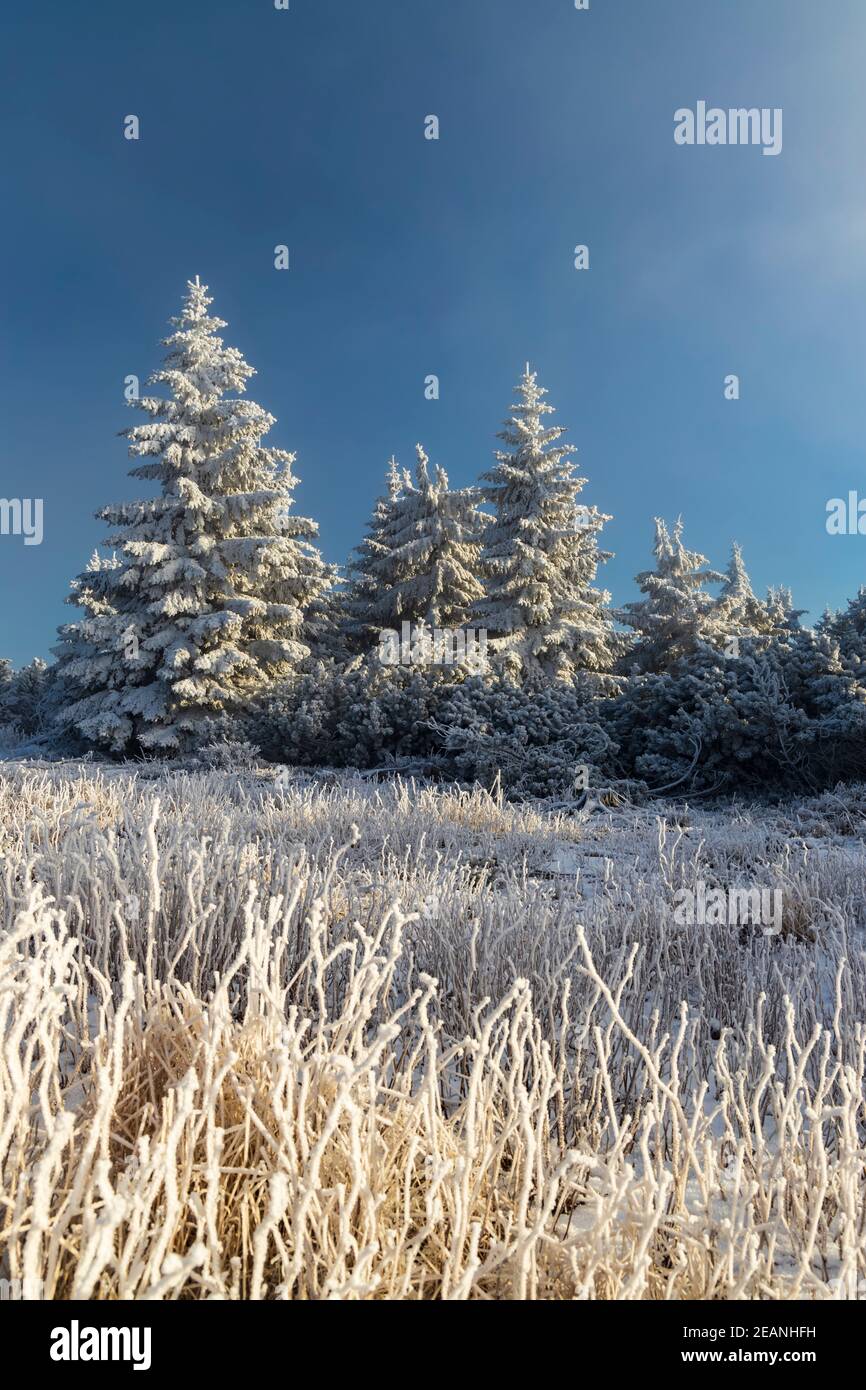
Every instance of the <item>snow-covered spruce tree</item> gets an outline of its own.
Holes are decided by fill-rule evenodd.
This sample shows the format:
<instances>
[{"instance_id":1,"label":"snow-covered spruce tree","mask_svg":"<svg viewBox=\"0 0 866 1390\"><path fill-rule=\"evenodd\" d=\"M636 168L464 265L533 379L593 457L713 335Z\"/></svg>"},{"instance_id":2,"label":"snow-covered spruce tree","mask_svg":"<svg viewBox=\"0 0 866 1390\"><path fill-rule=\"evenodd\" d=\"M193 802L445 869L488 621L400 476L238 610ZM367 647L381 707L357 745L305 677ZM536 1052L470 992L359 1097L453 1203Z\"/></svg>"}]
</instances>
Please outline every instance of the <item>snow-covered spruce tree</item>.
<instances>
[{"instance_id":1,"label":"snow-covered spruce tree","mask_svg":"<svg viewBox=\"0 0 866 1390\"><path fill-rule=\"evenodd\" d=\"M794 607L791 589L784 586L768 588L765 604L769 625L769 633L775 637L783 637L802 630L799 620L806 610L798 610Z\"/></svg>"},{"instance_id":2,"label":"snow-covered spruce tree","mask_svg":"<svg viewBox=\"0 0 866 1390\"><path fill-rule=\"evenodd\" d=\"M609 517L576 501L587 480L576 476L570 457L575 448L559 443L566 429L544 423L553 408L543 400L547 393L527 364L510 417L498 437L509 447L496 452L494 468L482 475L481 497L495 509L484 539L480 570L485 595L474 605L474 623L487 630L490 647L500 669L516 680L572 679L576 672L608 672L612 667L619 643L606 608L610 595L593 587L599 563L611 557L598 549L597 536Z\"/></svg>"},{"instance_id":3,"label":"snow-covered spruce tree","mask_svg":"<svg viewBox=\"0 0 866 1390\"><path fill-rule=\"evenodd\" d=\"M131 476L160 483L157 498L107 507L96 515L117 529L106 543L117 548L117 563L88 568L74 584L70 601L84 609L84 619L61 628L60 661L64 677L77 686L79 697L65 713L82 737L115 750L183 751L193 745L202 722L243 701L270 679L287 675L309 655L303 618L332 582L332 573L312 543L318 529L313 522L290 515L293 455L261 444L275 419L254 402L238 398L254 372L236 349L225 347L218 333L226 324L208 315L207 287L195 280L173 325L164 366L150 380L168 388L169 398L144 397L135 403L148 417L147 423L125 430L131 456L150 460L132 470Z\"/></svg>"},{"instance_id":4,"label":"snow-covered spruce tree","mask_svg":"<svg viewBox=\"0 0 866 1390\"><path fill-rule=\"evenodd\" d=\"M818 630L838 643L843 659L859 668L866 664L866 587L861 587L856 597L848 601L847 607L837 612L826 612L818 624Z\"/></svg>"},{"instance_id":5,"label":"snow-covered spruce tree","mask_svg":"<svg viewBox=\"0 0 866 1390\"><path fill-rule=\"evenodd\" d=\"M479 509L476 489L450 490L447 473L439 466L431 478L428 456L418 444L415 479L405 470L401 478L392 459L388 497L379 499L365 539L350 567L353 580L347 602L355 630L368 649L377 641L381 629L398 629L404 620L428 628L453 629L462 627L469 619L473 603L483 593L477 577L481 537L487 519Z\"/></svg>"},{"instance_id":6,"label":"snow-covered spruce tree","mask_svg":"<svg viewBox=\"0 0 866 1390\"><path fill-rule=\"evenodd\" d=\"M715 619L722 639L750 637L770 634L773 630L773 623L766 604L755 596L744 562L740 546L734 542L722 589L716 602Z\"/></svg>"},{"instance_id":7,"label":"snow-covered spruce tree","mask_svg":"<svg viewBox=\"0 0 866 1390\"><path fill-rule=\"evenodd\" d=\"M481 539L487 519L479 509L477 489L450 490L447 473L440 465L430 477L428 456L418 444L414 486L408 482L397 498L391 525L393 581L387 596L393 621L410 620L435 628L460 628L468 619L474 602L483 594L477 575Z\"/></svg>"},{"instance_id":8,"label":"snow-covered spruce tree","mask_svg":"<svg viewBox=\"0 0 866 1390\"><path fill-rule=\"evenodd\" d=\"M404 483L396 458L389 459L387 475L387 492L376 500L372 515L367 525L367 534L354 552L347 565L348 583L340 598L343 634L347 648L354 653L365 653L375 645L382 625L380 609L388 610L387 602L383 600L395 582L392 554L394 546L392 523Z\"/></svg>"},{"instance_id":9,"label":"snow-covered spruce tree","mask_svg":"<svg viewBox=\"0 0 866 1390\"><path fill-rule=\"evenodd\" d=\"M50 678L50 669L45 661L38 657L12 674L4 684L0 670L0 723L6 722L15 724L24 734L35 734L42 726L46 716L45 708Z\"/></svg>"},{"instance_id":10,"label":"snow-covered spruce tree","mask_svg":"<svg viewBox=\"0 0 866 1390\"><path fill-rule=\"evenodd\" d=\"M106 687L115 662L115 646L123 630L123 622L109 598L110 586L104 571L116 570L120 563L115 556L102 558L94 549L83 572L71 581L66 603L83 610L84 616L74 623L60 626L61 643L53 649L58 659L54 667L68 699L57 708L56 722L71 731L75 730L74 712L87 696L98 699ZM105 638L109 628L112 632L112 643Z\"/></svg>"},{"instance_id":11,"label":"snow-covered spruce tree","mask_svg":"<svg viewBox=\"0 0 866 1390\"><path fill-rule=\"evenodd\" d=\"M656 535L653 551L657 561L655 570L640 573L635 579L645 599L625 604L616 614L619 621L633 629L637 639L628 656L629 665L643 672L658 672L666 670L682 657L690 654L701 641L717 642L722 631L719 627L716 600L705 590L705 584L723 583L725 576L703 567L708 563L704 556L685 547L682 541L683 522L678 518L671 536L664 520L655 518Z\"/></svg>"}]
</instances>

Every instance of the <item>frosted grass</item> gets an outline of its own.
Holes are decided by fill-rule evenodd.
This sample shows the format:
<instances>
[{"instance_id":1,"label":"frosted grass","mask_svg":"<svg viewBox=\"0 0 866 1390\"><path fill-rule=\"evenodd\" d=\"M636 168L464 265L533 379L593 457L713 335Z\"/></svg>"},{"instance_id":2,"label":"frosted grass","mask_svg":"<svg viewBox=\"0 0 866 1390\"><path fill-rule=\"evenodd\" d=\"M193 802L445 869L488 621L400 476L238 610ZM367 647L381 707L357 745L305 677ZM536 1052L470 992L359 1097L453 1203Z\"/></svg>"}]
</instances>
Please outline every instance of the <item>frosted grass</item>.
<instances>
[{"instance_id":1,"label":"frosted grass","mask_svg":"<svg viewBox=\"0 0 866 1390\"><path fill-rule=\"evenodd\" d=\"M589 816L506 802L486 793L348 776L191 775L110 768L6 764L0 782L0 1257L10 1277L42 1281L50 1298L728 1299L854 1298L866 1277L864 1166L866 1159L863 793L857 790L773 809L597 808ZM781 888L783 934L769 939L753 928L674 925L674 894L700 881Z\"/></svg>"}]
</instances>

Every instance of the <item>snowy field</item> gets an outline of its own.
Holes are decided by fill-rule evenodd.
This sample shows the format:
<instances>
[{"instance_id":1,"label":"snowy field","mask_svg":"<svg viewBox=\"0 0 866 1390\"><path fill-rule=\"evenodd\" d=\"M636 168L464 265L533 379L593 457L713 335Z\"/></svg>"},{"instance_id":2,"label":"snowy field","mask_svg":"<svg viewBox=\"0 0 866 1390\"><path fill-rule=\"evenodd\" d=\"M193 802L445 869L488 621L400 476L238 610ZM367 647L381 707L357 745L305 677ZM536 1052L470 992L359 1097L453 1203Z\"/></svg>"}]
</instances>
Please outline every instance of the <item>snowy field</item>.
<instances>
[{"instance_id":1,"label":"snowy field","mask_svg":"<svg viewBox=\"0 0 866 1390\"><path fill-rule=\"evenodd\" d=\"M0 868L3 884L0 948L0 1255L3 1272L52 1298L703 1299L855 1298L866 1290L864 1072L866 1001L866 787L770 808L600 807L579 812L510 804L487 793L326 773L187 774L82 764L4 764L0 778ZM770 925L716 920L700 904L763 889L780 912Z\"/></svg>"}]
</instances>

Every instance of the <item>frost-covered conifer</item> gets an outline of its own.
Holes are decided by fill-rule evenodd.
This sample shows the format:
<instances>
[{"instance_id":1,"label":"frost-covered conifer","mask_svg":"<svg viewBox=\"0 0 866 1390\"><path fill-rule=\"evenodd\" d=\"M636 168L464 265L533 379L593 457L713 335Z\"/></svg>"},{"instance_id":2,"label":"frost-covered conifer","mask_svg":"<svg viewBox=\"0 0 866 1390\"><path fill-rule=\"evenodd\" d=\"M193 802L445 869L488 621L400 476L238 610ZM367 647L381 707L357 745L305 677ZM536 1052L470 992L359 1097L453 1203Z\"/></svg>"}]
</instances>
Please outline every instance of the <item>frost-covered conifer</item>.
<instances>
[{"instance_id":1,"label":"frost-covered conifer","mask_svg":"<svg viewBox=\"0 0 866 1390\"><path fill-rule=\"evenodd\" d=\"M45 714L45 704L49 681L49 668L44 660L37 657L14 673L9 671L5 680L3 667L9 664L0 661L0 722L12 722L24 733L31 734L41 727Z\"/></svg>"},{"instance_id":2,"label":"frost-covered conifer","mask_svg":"<svg viewBox=\"0 0 866 1390\"><path fill-rule=\"evenodd\" d=\"M818 626L820 631L837 642L844 658L859 663L866 663L866 587L861 587L856 597L848 602L847 608L836 613L830 612L825 613Z\"/></svg>"},{"instance_id":3,"label":"frost-covered conifer","mask_svg":"<svg viewBox=\"0 0 866 1390\"><path fill-rule=\"evenodd\" d=\"M782 639L746 638L738 661L729 661L719 649L703 641L663 673L635 675L608 709L605 727L617 746L621 770L646 781L651 790L718 790L752 786L760 789L783 785L802 790L803 786L832 785L841 778L857 780L866 773L866 692L855 673L844 668L837 645L826 636L801 628Z\"/></svg>"},{"instance_id":4,"label":"frost-covered conifer","mask_svg":"<svg viewBox=\"0 0 866 1390\"><path fill-rule=\"evenodd\" d=\"M418 444L415 480L405 469L401 477L393 460L390 465L388 496L378 500L366 537L350 567L352 581L346 601L351 635L365 647L373 645L382 629L398 629L403 621L444 629L459 628L468 621L472 605L482 592L477 576L481 537L486 519L478 507L475 489L450 490L447 473L439 466L431 478L427 454Z\"/></svg>"},{"instance_id":5,"label":"frost-covered conifer","mask_svg":"<svg viewBox=\"0 0 866 1390\"><path fill-rule=\"evenodd\" d=\"M766 605L755 596L744 562L740 546L735 541L721 592L717 600L715 618L723 640L733 637L750 637L769 634L773 631L773 624Z\"/></svg>"},{"instance_id":6,"label":"frost-covered conifer","mask_svg":"<svg viewBox=\"0 0 866 1390\"><path fill-rule=\"evenodd\" d=\"M656 672L666 670L676 661L692 652L700 641L717 641L719 636L716 601L705 589L706 584L722 583L725 576L703 567L708 563L704 556L685 547L682 541L683 522L679 518L671 535L663 519L655 518L656 536L653 552L657 561L655 570L640 573L635 579L645 598L625 605L617 614L619 620L634 630L637 639L628 659L642 671Z\"/></svg>"},{"instance_id":7,"label":"frost-covered conifer","mask_svg":"<svg viewBox=\"0 0 866 1390\"><path fill-rule=\"evenodd\" d=\"M791 589L787 587L769 587L765 604L768 617L769 633L774 636L781 637L801 631L800 618L806 610L794 609Z\"/></svg>"},{"instance_id":8,"label":"frost-covered conifer","mask_svg":"<svg viewBox=\"0 0 866 1390\"><path fill-rule=\"evenodd\" d=\"M149 419L126 431L131 455L145 460L130 475L160 484L158 497L104 508L98 515L116 529L106 543L117 548L116 562L92 563L74 583L70 601L84 609L83 620L61 628L59 655L64 679L73 682L80 696L65 713L83 737L121 751L133 744L155 751L188 748L203 720L242 702L271 678L289 674L308 654L304 615L329 587L333 574L312 543L317 527L310 521L290 515L291 495L298 480L291 474L292 455L262 444L275 419L254 402L238 398L254 372L236 349L225 347L218 333L226 324L208 315L209 297L198 280L189 283L184 307L165 343L169 350L163 367L150 380L168 388L168 398L144 397L135 403Z\"/></svg>"},{"instance_id":9,"label":"frost-covered conifer","mask_svg":"<svg viewBox=\"0 0 866 1390\"><path fill-rule=\"evenodd\" d=\"M57 709L57 723L76 728L76 712L85 699L91 700L93 708L100 702L116 664L115 649L122 640L124 622L112 603L107 572L119 569L119 562L115 556L102 558L94 549L83 572L71 581L70 592L64 602L83 610L83 617L74 623L61 626L59 630L61 641L54 651L58 659L56 669L68 702Z\"/></svg>"},{"instance_id":10,"label":"frost-covered conifer","mask_svg":"<svg viewBox=\"0 0 866 1390\"><path fill-rule=\"evenodd\" d=\"M354 552L348 564L348 585L340 599L343 631L347 646L354 652L365 652L376 643L380 629L389 624L382 622L382 611L388 612L387 602L382 601L396 581L392 557L394 547L392 521L405 480L393 455L388 464L386 493L377 499L367 527L367 534Z\"/></svg>"},{"instance_id":11,"label":"frost-covered conifer","mask_svg":"<svg viewBox=\"0 0 866 1390\"><path fill-rule=\"evenodd\" d=\"M479 509L476 489L450 490L447 472L438 465L431 479L427 454L419 443L414 485L405 486L397 500L391 527L393 576L390 598L394 620L407 620L441 628L458 628L468 620L472 604L483 593L477 576L481 541L486 519Z\"/></svg>"},{"instance_id":12,"label":"frost-covered conifer","mask_svg":"<svg viewBox=\"0 0 866 1390\"><path fill-rule=\"evenodd\" d=\"M598 549L597 536L609 517L576 501L586 480L575 475L571 458L575 448L560 443L565 427L545 425L545 417L554 410L544 399L546 393L527 364L510 418L498 436L509 447L496 452L496 465L482 476L482 496L496 511L485 537L480 565L485 594L475 605L474 622L488 630L491 645L504 670L516 678L569 678L579 671L601 672L611 670L618 642L605 606L610 595L593 587L599 563L611 557Z\"/></svg>"}]
</instances>

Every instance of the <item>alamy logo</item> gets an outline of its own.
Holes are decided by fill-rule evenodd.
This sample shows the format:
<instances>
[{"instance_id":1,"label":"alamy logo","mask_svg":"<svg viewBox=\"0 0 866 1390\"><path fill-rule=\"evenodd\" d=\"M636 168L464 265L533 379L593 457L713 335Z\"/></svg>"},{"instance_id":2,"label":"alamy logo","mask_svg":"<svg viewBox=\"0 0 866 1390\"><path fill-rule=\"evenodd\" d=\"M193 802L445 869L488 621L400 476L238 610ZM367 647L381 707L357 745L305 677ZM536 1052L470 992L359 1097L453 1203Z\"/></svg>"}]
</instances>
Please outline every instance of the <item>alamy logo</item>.
<instances>
[{"instance_id":1,"label":"alamy logo","mask_svg":"<svg viewBox=\"0 0 866 1390\"><path fill-rule=\"evenodd\" d=\"M766 156L775 156L782 152L783 134L783 108L734 108L727 110L708 106L705 100L697 101L696 111L682 107L674 113L674 141L679 145L763 145L762 153Z\"/></svg>"},{"instance_id":2,"label":"alamy logo","mask_svg":"<svg viewBox=\"0 0 866 1390\"><path fill-rule=\"evenodd\" d=\"M24 545L40 545L43 539L43 499L12 499L0 498L0 535L9 535L24 536Z\"/></svg>"},{"instance_id":3,"label":"alamy logo","mask_svg":"<svg viewBox=\"0 0 866 1390\"><path fill-rule=\"evenodd\" d=\"M55 1327L51 1333L50 1357L54 1361L66 1362L71 1361L118 1361L133 1362L133 1370L148 1370L151 1365L151 1327L107 1327L80 1326L78 1320L72 1320L70 1327Z\"/></svg>"},{"instance_id":4,"label":"alamy logo","mask_svg":"<svg viewBox=\"0 0 866 1390\"><path fill-rule=\"evenodd\" d=\"M831 535L866 535L866 498L860 499L856 490L850 490L847 499L839 498L830 499L826 505L827 516L826 523L826 531Z\"/></svg>"},{"instance_id":5,"label":"alamy logo","mask_svg":"<svg viewBox=\"0 0 866 1390\"><path fill-rule=\"evenodd\" d=\"M430 628L425 625L403 622L401 633L391 629L381 630L379 637L379 659L382 665L464 666L474 671L482 671L486 663L487 629L448 629Z\"/></svg>"},{"instance_id":6,"label":"alamy logo","mask_svg":"<svg viewBox=\"0 0 866 1390\"><path fill-rule=\"evenodd\" d=\"M681 889L675 895L674 921L678 925L752 925L761 927L765 936L779 935L782 927L782 894L781 889L733 887L727 889L709 887L700 879L694 889Z\"/></svg>"},{"instance_id":7,"label":"alamy logo","mask_svg":"<svg viewBox=\"0 0 866 1390\"><path fill-rule=\"evenodd\" d=\"M44 1286L42 1278L0 1278L0 1302L7 1301L19 1301L23 1300L34 1301L42 1300L44 1296Z\"/></svg>"},{"instance_id":8,"label":"alamy logo","mask_svg":"<svg viewBox=\"0 0 866 1390\"><path fill-rule=\"evenodd\" d=\"M140 651L138 637L134 628L130 625L121 634L123 643L124 657L128 662L133 662L138 660Z\"/></svg>"}]
</instances>

